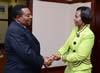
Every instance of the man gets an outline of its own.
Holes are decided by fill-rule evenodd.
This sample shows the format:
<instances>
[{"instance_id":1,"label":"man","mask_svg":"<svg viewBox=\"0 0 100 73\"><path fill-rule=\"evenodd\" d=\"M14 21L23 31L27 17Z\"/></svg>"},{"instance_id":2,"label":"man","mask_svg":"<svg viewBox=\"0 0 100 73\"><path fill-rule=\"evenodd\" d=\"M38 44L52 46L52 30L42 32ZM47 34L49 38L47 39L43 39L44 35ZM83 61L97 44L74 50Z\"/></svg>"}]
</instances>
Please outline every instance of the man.
<instances>
[{"instance_id":1,"label":"man","mask_svg":"<svg viewBox=\"0 0 100 73\"><path fill-rule=\"evenodd\" d=\"M30 10L25 6L23 5L16 5L12 10L12 16L13 20L9 26L6 34L5 41L5 49L7 57L7 62L4 70L3 73L40 73L40 72L42 65L46 65L45 66L49 64L48 59L48 57L42 57L40 53L40 46L39 42L36 38L26 27L30 25L32 17Z\"/></svg>"}]
</instances>

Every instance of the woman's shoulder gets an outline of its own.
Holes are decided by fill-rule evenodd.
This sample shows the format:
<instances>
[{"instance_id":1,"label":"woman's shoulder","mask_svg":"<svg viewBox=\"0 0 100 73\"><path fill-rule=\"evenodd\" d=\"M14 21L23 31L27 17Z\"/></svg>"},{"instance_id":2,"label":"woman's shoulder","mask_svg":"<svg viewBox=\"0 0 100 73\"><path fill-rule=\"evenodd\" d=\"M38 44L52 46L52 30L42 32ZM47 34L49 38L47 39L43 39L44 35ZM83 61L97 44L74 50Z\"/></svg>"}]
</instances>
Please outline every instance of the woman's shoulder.
<instances>
[{"instance_id":1,"label":"woman's shoulder","mask_svg":"<svg viewBox=\"0 0 100 73\"><path fill-rule=\"evenodd\" d=\"M95 37L93 31L89 28L91 27L87 26L84 32L85 35L91 37Z\"/></svg>"},{"instance_id":2,"label":"woman's shoulder","mask_svg":"<svg viewBox=\"0 0 100 73\"><path fill-rule=\"evenodd\" d=\"M94 35L94 33L89 26L88 26L85 32L89 33Z\"/></svg>"}]
</instances>

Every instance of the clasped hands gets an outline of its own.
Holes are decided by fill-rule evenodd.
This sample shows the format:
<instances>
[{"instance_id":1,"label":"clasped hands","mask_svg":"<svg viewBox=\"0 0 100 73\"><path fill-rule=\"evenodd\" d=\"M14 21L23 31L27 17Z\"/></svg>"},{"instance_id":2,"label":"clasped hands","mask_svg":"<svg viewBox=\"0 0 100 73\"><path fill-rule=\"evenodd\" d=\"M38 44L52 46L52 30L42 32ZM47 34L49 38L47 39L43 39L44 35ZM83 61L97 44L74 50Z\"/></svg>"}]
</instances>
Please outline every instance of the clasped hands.
<instances>
[{"instance_id":1,"label":"clasped hands","mask_svg":"<svg viewBox=\"0 0 100 73\"><path fill-rule=\"evenodd\" d=\"M53 54L52 56L48 57L44 57L44 64L45 68L48 68L53 62L54 61L60 60L61 57L59 55Z\"/></svg>"}]
</instances>

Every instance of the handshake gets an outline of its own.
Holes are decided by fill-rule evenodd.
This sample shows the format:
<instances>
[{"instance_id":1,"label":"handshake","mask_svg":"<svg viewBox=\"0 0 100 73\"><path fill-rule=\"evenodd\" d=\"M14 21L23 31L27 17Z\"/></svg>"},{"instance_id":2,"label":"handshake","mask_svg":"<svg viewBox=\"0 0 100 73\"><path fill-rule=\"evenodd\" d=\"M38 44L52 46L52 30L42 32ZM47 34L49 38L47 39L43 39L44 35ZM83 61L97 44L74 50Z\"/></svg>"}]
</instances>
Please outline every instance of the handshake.
<instances>
[{"instance_id":1,"label":"handshake","mask_svg":"<svg viewBox=\"0 0 100 73\"><path fill-rule=\"evenodd\" d=\"M47 68L53 63L53 61L61 60L60 59L61 57L59 55L55 54L51 55L53 56L48 57L44 57L44 67Z\"/></svg>"}]
</instances>

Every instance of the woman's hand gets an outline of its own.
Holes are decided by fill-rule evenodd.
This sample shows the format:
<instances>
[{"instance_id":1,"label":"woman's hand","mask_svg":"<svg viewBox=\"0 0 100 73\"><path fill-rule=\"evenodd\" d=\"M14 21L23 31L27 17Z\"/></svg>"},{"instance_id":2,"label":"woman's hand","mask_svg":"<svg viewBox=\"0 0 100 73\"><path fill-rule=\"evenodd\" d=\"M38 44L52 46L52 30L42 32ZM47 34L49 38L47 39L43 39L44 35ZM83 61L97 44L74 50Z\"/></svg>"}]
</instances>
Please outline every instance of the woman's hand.
<instances>
[{"instance_id":1,"label":"woman's hand","mask_svg":"<svg viewBox=\"0 0 100 73\"><path fill-rule=\"evenodd\" d=\"M58 55L56 54L51 55L55 58L53 59L57 61L61 59L62 58Z\"/></svg>"}]
</instances>

